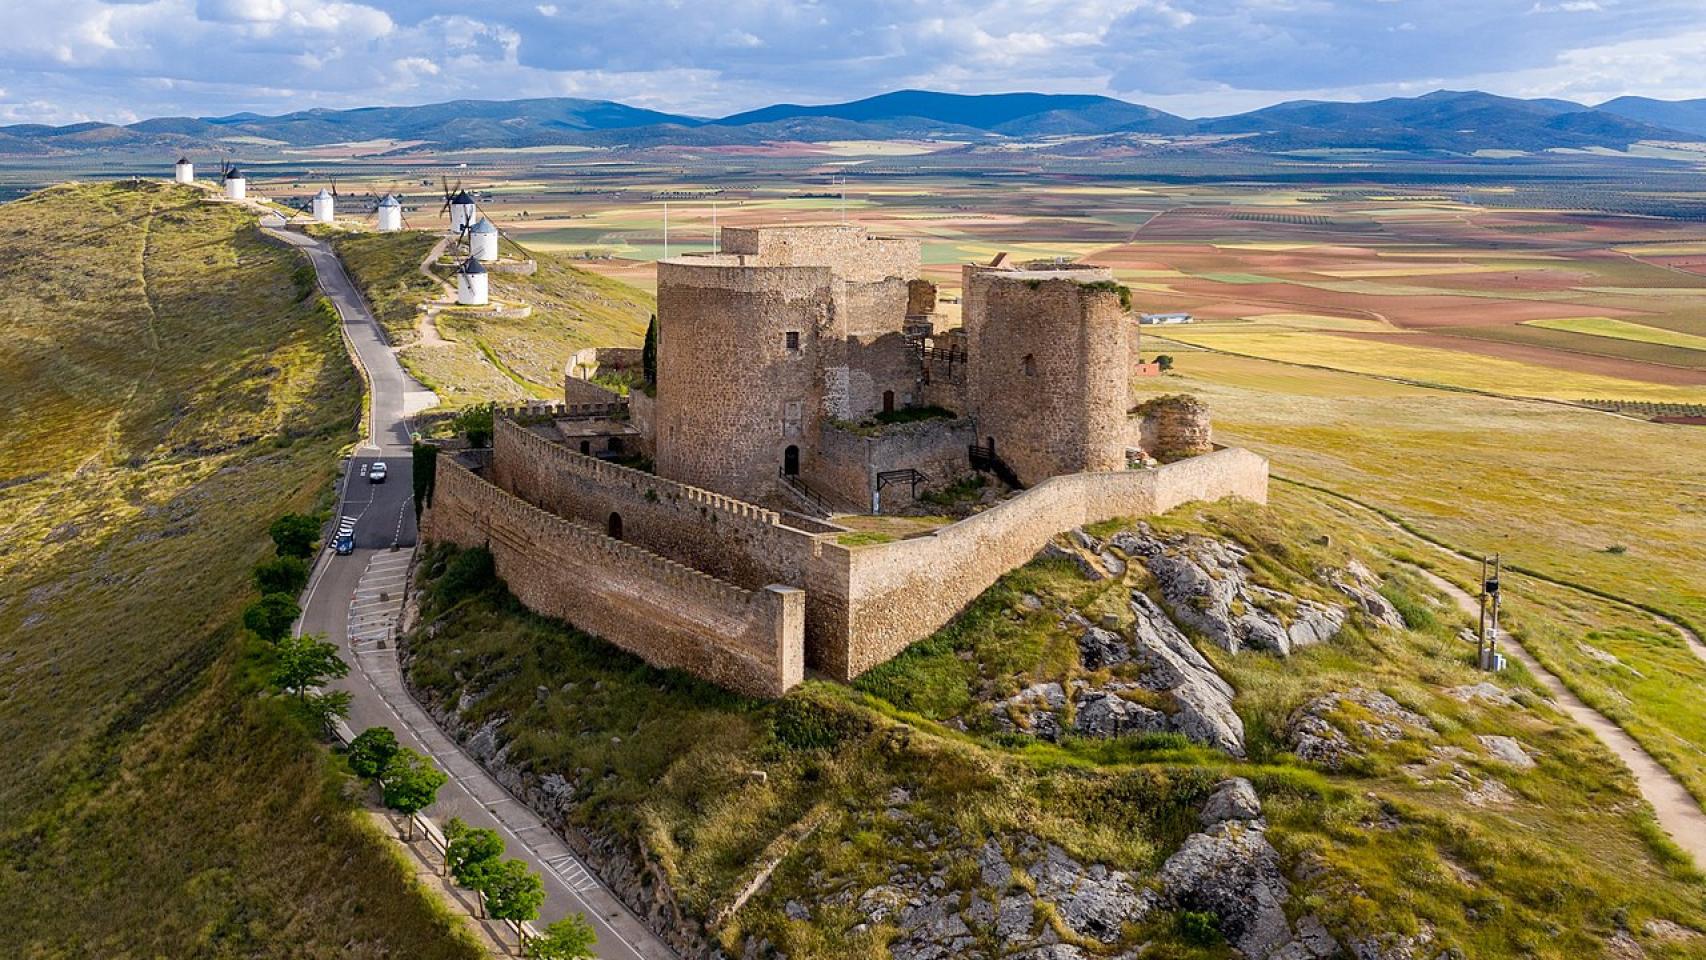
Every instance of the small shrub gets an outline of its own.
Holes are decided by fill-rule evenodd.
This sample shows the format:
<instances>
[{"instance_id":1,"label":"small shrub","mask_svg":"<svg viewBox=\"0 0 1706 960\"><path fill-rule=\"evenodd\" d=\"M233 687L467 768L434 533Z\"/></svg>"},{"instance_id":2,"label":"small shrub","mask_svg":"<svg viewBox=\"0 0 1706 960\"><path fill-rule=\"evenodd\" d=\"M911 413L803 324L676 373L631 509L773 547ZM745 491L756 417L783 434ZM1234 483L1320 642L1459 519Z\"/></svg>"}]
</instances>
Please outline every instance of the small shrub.
<instances>
[{"instance_id":1,"label":"small shrub","mask_svg":"<svg viewBox=\"0 0 1706 960\"><path fill-rule=\"evenodd\" d=\"M371 727L355 737L351 743L346 761L353 773L365 779L373 779L379 775L399 749L399 745L393 732L388 727Z\"/></svg>"},{"instance_id":2,"label":"small shrub","mask_svg":"<svg viewBox=\"0 0 1706 960\"><path fill-rule=\"evenodd\" d=\"M1180 937L1193 946L1208 947L1221 943L1222 937L1218 919L1211 913L1189 910L1178 913L1176 919L1176 929Z\"/></svg>"},{"instance_id":3,"label":"small shrub","mask_svg":"<svg viewBox=\"0 0 1706 960\"><path fill-rule=\"evenodd\" d=\"M306 584L308 577L308 566L302 558L293 556L279 556L256 564L253 573L254 582L263 595L282 594L293 597L299 594Z\"/></svg>"},{"instance_id":4,"label":"small shrub","mask_svg":"<svg viewBox=\"0 0 1706 960\"><path fill-rule=\"evenodd\" d=\"M244 609L242 616L245 627L262 639L271 642L276 642L284 637L300 614L300 609L293 596L281 593L275 593L264 596Z\"/></svg>"},{"instance_id":5,"label":"small shrub","mask_svg":"<svg viewBox=\"0 0 1706 960\"><path fill-rule=\"evenodd\" d=\"M286 514L273 522L269 528L269 534L274 541L277 553L281 556L306 558L311 555L313 546L319 535L320 524L314 517L298 514Z\"/></svg>"}]
</instances>

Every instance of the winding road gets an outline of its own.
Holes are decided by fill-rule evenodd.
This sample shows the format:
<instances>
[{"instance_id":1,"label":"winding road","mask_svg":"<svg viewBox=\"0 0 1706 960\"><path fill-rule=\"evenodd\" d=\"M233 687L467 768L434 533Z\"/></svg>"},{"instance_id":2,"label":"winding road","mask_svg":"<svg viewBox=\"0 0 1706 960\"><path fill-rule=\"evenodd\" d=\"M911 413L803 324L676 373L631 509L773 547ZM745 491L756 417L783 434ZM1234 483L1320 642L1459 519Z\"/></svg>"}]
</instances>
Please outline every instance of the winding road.
<instances>
[{"instance_id":1,"label":"winding road","mask_svg":"<svg viewBox=\"0 0 1706 960\"><path fill-rule=\"evenodd\" d=\"M365 437L345 469L338 515L356 518L356 550L350 556L323 556L309 585L298 631L324 634L339 646L353 670L334 687L353 695L347 723L354 731L377 725L391 728L401 744L429 756L451 777L425 815L441 825L451 817L497 830L506 843L506 856L522 858L542 877L547 897L539 915L542 924L580 912L597 932L597 955L612 960L672 960L676 956L593 875L552 828L502 786L437 725L405 687L395 648L396 626L416 537L412 492L411 416L436 402L436 397L408 375L335 254L324 243L299 232L264 225L263 232L302 251L313 263L321 289L336 308L346 339L369 385ZM385 461L389 475L384 483L368 483L361 468Z\"/></svg>"}]
</instances>

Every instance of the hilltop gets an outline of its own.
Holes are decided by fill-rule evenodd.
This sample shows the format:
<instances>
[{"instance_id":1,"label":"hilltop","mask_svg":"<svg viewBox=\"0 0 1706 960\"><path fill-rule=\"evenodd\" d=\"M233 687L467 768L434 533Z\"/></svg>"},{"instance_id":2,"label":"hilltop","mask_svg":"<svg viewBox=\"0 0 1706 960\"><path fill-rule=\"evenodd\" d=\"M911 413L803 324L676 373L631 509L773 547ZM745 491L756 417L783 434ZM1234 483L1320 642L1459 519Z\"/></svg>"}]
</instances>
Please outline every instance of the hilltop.
<instances>
[{"instance_id":1,"label":"hilltop","mask_svg":"<svg viewBox=\"0 0 1706 960\"><path fill-rule=\"evenodd\" d=\"M7 956L299 956L472 958L480 951L415 890L410 872L345 794L345 781L296 715L256 693L270 666L237 617L253 596L248 570L270 550L266 526L285 511L312 512L329 507L338 455L354 438L362 390L311 271L294 252L262 240L248 211L204 202L200 190L147 183L56 187L0 207L0 280L11 292L0 304L0 403L7 425L0 466L0 722L7 766L0 787L0 896L7 904L0 949Z\"/></svg>"},{"instance_id":2,"label":"hilltop","mask_svg":"<svg viewBox=\"0 0 1706 960\"><path fill-rule=\"evenodd\" d=\"M1471 669L1456 610L1424 575L1405 536L1348 518L1332 498L1283 486L1271 507L1196 505L1143 525L1117 521L1064 537L1041 558L1003 578L942 631L847 687L811 680L779 701L748 701L680 673L658 671L584 633L524 611L493 576L489 553L435 548L423 557L404 658L414 689L481 761L537 808L588 835L600 874L693 957L715 947L732 956L1089 958L1279 957L1440 958L1686 957L1699 954L1706 927L1706 881L1655 827L1630 778L1597 741L1558 711L1537 679L1518 666L1496 679ZM1216 615L1330 627L1331 638L1281 653L1215 641ZM1535 594L1514 627L1527 643L1574 629L1575 605ZM1197 607L1181 598L1188 570L1216 570L1226 597ZM1605 630L1651 630L1642 617L1606 608L1594 613Z\"/></svg>"}]
</instances>

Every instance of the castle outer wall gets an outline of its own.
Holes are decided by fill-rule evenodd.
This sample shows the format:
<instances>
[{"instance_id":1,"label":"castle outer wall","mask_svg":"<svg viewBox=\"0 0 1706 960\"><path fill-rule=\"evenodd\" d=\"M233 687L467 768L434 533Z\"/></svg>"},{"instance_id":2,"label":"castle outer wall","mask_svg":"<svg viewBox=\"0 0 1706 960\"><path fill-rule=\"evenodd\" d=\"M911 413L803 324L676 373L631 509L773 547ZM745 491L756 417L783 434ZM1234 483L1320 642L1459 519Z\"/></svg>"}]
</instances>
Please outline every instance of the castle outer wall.
<instances>
[{"instance_id":1,"label":"castle outer wall","mask_svg":"<svg viewBox=\"0 0 1706 960\"><path fill-rule=\"evenodd\" d=\"M749 591L539 509L486 481L448 455L440 457L432 504L423 517L422 535L427 540L469 547L486 546L492 553L497 571L514 595L531 610L564 620L638 655L655 666L679 668L733 690L753 696L776 697L800 682L803 674L804 593L782 584Z\"/></svg>"}]
</instances>

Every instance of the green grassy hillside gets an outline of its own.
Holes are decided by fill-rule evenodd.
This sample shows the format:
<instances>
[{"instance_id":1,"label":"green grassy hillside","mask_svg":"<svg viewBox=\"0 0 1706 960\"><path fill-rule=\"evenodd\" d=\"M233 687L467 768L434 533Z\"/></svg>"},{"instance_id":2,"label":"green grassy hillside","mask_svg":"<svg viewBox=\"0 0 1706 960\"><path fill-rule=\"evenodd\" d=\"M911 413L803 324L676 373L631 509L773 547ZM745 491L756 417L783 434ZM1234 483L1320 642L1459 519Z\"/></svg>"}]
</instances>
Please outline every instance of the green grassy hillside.
<instances>
[{"instance_id":1,"label":"green grassy hillside","mask_svg":"<svg viewBox=\"0 0 1706 960\"><path fill-rule=\"evenodd\" d=\"M528 317L494 317L477 310L447 308L439 311L429 333L418 320L418 305L443 295L443 288L419 274L418 266L438 237L413 231L395 234L331 233L332 242L393 341L402 347L401 359L408 370L437 393L444 405L454 407L482 401L561 400L565 364L575 351L590 346L638 346L656 302L648 293L573 266L563 257L505 244L505 256L534 257L538 272L530 275L490 273L491 294L497 301L528 304L533 310ZM438 269L436 275L452 281L449 270Z\"/></svg>"},{"instance_id":2,"label":"green grassy hillside","mask_svg":"<svg viewBox=\"0 0 1706 960\"><path fill-rule=\"evenodd\" d=\"M257 655L234 622L251 595L248 570L268 549L266 525L281 513L317 509L329 503L335 458L353 438L361 389L310 271L296 254L262 240L247 212L202 201L197 190L151 184L57 187L0 207L0 403L0 717L0 900L6 904L0 951L10 957L292 956L297 957L477 957L451 920L411 888L410 874L344 794L346 780L298 722L258 695Z\"/></svg>"},{"instance_id":3,"label":"green grassy hillside","mask_svg":"<svg viewBox=\"0 0 1706 960\"><path fill-rule=\"evenodd\" d=\"M659 672L591 637L518 609L478 552L428 554L423 624L408 640L410 678L429 700L458 707L467 730L495 729L510 763L554 795L574 798L566 819L622 841L666 881L692 917L715 917L771 857L781 858L768 884L710 936L732 954L765 942L793 957L876 958L932 930L963 937L962 954L992 955L1011 902L1019 905L1015 929L1046 929L1092 956L1229 957L1228 924L1166 902L1090 941L1036 859L1051 844L1074 863L1123 872L1135 889L1162 897L1162 867L1196 830L1204 800L1222 777L1248 777L1261 798L1293 925L1318 920L1343 946L1385 944L1356 955L1499 958L1690 957L1705 948L1706 882L1657 829L1630 778L1598 742L1552 707L1520 666L1498 679L1493 698L1462 691L1486 679L1456 634L1463 620L1409 565L1430 562L1412 542L1323 495L1279 485L1273 507L1191 506L1155 522L1158 530L1207 534L1246 548L1254 582L1299 597L1341 603L1319 571L1368 564L1408 629L1379 628L1355 616L1335 639L1283 659L1255 650L1233 656L1198 638L1197 647L1232 686L1248 749L1244 760L1170 734L1040 739L997 723L993 704L1042 682L1107 684L1109 672L1080 659L1083 628L1109 615L1131 630L1130 592L1158 589L1140 562L1098 581L1062 559L1041 559L1003 578L948 627L849 687L811 681L778 703L744 700L675 673ZM1644 628L1638 615L1523 587L1510 624L1525 641L1558 646ZM1317 697L1354 691L1390 696L1407 721L1345 699L1325 717L1347 732L1352 758L1338 766L1297 755L1295 720ZM1513 737L1534 764L1512 766L1488 754L1483 737ZM1167 698L1133 689L1127 699L1164 708ZM947 913L916 912L934 899Z\"/></svg>"}]
</instances>

